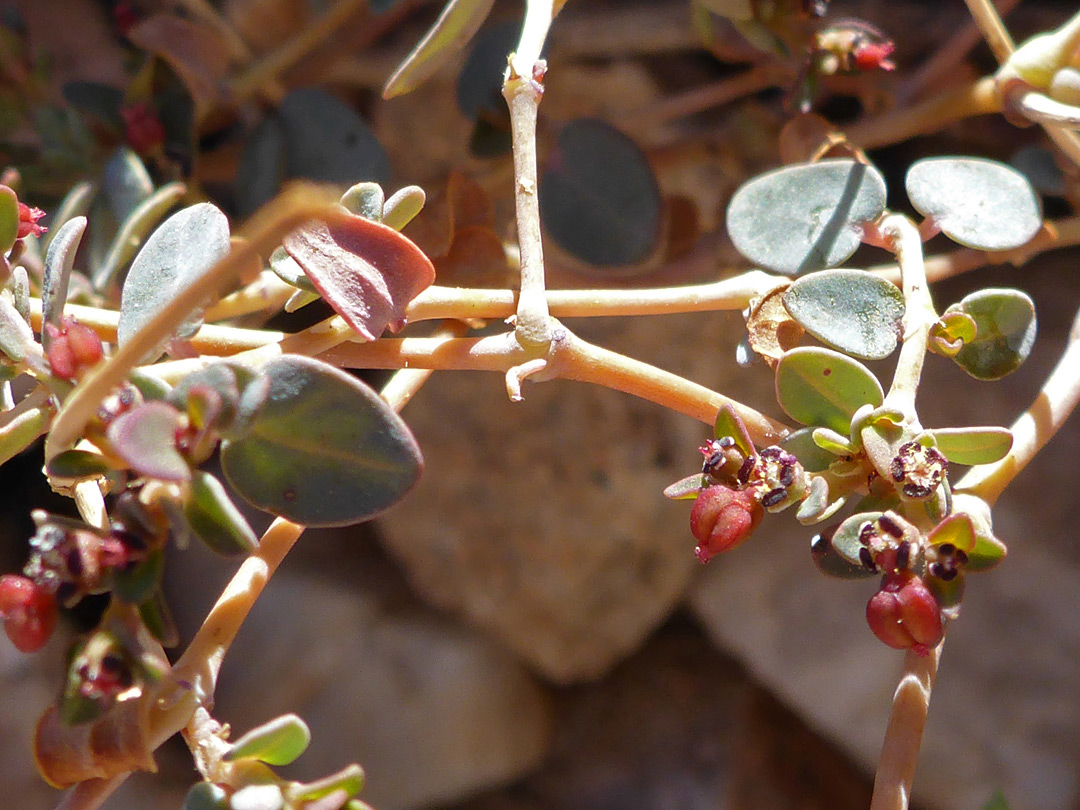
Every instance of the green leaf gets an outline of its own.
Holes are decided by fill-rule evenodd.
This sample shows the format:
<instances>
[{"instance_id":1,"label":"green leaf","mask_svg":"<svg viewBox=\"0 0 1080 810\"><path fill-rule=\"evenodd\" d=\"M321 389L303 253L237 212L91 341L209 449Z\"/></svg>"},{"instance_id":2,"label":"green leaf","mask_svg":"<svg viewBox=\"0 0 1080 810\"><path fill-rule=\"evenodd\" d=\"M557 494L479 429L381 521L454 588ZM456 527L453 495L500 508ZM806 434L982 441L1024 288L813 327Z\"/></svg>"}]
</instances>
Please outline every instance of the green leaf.
<instances>
[{"instance_id":1,"label":"green leaf","mask_svg":"<svg viewBox=\"0 0 1080 810\"><path fill-rule=\"evenodd\" d=\"M729 437L733 439L737 448L747 457L757 455L757 451L750 436L745 424L741 418L730 404L725 404L718 411L714 426L714 438L720 438Z\"/></svg>"},{"instance_id":2,"label":"green leaf","mask_svg":"<svg viewBox=\"0 0 1080 810\"><path fill-rule=\"evenodd\" d=\"M270 268L280 279L302 291L317 295L318 291L307 276L297 261L291 257L283 247L278 247L272 253L269 260Z\"/></svg>"},{"instance_id":3,"label":"green leaf","mask_svg":"<svg viewBox=\"0 0 1080 810\"><path fill-rule=\"evenodd\" d=\"M801 347L790 351L781 358L776 368L776 390L778 402L787 414L802 424L825 426L843 435L849 432L852 417L861 406L870 404L876 407L882 403L884 395L881 385L871 372L859 362L832 350L813 347Z\"/></svg>"},{"instance_id":4,"label":"green leaf","mask_svg":"<svg viewBox=\"0 0 1080 810\"><path fill-rule=\"evenodd\" d=\"M814 444L834 456L846 456L854 454L857 450L852 445L849 438L827 428L813 428L811 435Z\"/></svg>"},{"instance_id":5,"label":"green leaf","mask_svg":"<svg viewBox=\"0 0 1080 810\"><path fill-rule=\"evenodd\" d=\"M1000 789L995 791L988 801L982 806L981 810L1011 810L1011 806L1003 793Z\"/></svg>"},{"instance_id":6,"label":"green leaf","mask_svg":"<svg viewBox=\"0 0 1080 810\"><path fill-rule=\"evenodd\" d=\"M341 371L318 361L298 356L285 356L271 361L262 369L269 381L268 397L251 421L248 435L222 444L221 461L228 480L241 496L260 508L304 525L323 526L344 525L367 520L402 498L417 480L423 465L419 449L404 422L369 387Z\"/></svg>"},{"instance_id":7,"label":"green leaf","mask_svg":"<svg viewBox=\"0 0 1080 810\"><path fill-rule=\"evenodd\" d=\"M844 579L864 579L877 576L875 572L871 571L859 562L851 562L838 552L831 541L832 536L827 531L813 537L811 541L811 552L813 561L820 571L829 576Z\"/></svg>"},{"instance_id":8,"label":"green leaf","mask_svg":"<svg viewBox=\"0 0 1080 810\"><path fill-rule=\"evenodd\" d=\"M351 213L377 222L382 222L382 217L384 201L384 193L382 188L378 183L366 181L352 186L341 197L340 204Z\"/></svg>"},{"instance_id":9,"label":"green leaf","mask_svg":"<svg viewBox=\"0 0 1080 810\"><path fill-rule=\"evenodd\" d=\"M186 186L180 182L172 182L157 190L139 204L121 223L118 231L105 257L95 270L93 277L93 287L98 290L104 290L132 258L148 233L160 222L162 217L179 202L186 192Z\"/></svg>"},{"instance_id":10,"label":"green leaf","mask_svg":"<svg viewBox=\"0 0 1080 810\"><path fill-rule=\"evenodd\" d=\"M173 214L153 232L132 263L123 287L117 335L119 345L124 346L186 287L227 254L230 249L229 225L225 215L211 203L199 203ZM202 323L201 312L188 319L178 331L180 337L189 337Z\"/></svg>"},{"instance_id":11,"label":"green leaf","mask_svg":"<svg viewBox=\"0 0 1080 810\"><path fill-rule=\"evenodd\" d=\"M144 164L135 152L125 147L120 147L110 158L106 164L103 176L102 189L110 210L117 222L124 222L138 206L153 193L153 182Z\"/></svg>"},{"instance_id":12,"label":"green leaf","mask_svg":"<svg viewBox=\"0 0 1080 810\"><path fill-rule=\"evenodd\" d=\"M936 546L949 543L966 553L974 549L976 542L975 529L971 517L963 513L954 513L940 522L930 533L927 537L927 543L932 546Z\"/></svg>"},{"instance_id":13,"label":"green leaf","mask_svg":"<svg viewBox=\"0 0 1080 810\"><path fill-rule=\"evenodd\" d=\"M837 456L825 450L814 441L813 434L816 428L808 427L791 432L780 443L780 447L796 456L807 472L822 472L828 469L831 464L837 460Z\"/></svg>"},{"instance_id":14,"label":"green leaf","mask_svg":"<svg viewBox=\"0 0 1080 810\"><path fill-rule=\"evenodd\" d=\"M49 229L40 239L40 250L46 254L51 241L64 223L78 216L85 216L89 210L94 190L93 184L87 182L81 182L72 187L61 201L55 212L50 218Z\"/></svg>"},{"instance_id":15,"label":"green leaf","mask_svg":"<svg viewBox=\"0 0 1080 810\"><path fill-rule=\"evenodd\" d=\"M970 316L976 323L976 338L961 348L953 360L970 375L980 380L997 380L1016 370L1030 354L1036 337L1037 327L1034 305L1029 296L1017 290L992 288L973 293L947 309L947 313L958 310Z\"/></svg>"},{"instance_id":16,"label":"green leaf","mask_svg":"<svg viewBox=\"0 0 1080 810\"><path fill-rule=\"evenodd\" d=\"M51 240L46 254L41 296L42 300L43 325L41 330L42 344L46 352L51 344L51 336L43 324L51 324L60 329L65 304L67 299L70 278L78 248L87 225L87 217L79 216L65 222Z\"/></svg>"},{"instance_id":17,"label":"green leaf","mask_svg":"<svg viewBox=\"0 0 1080 810\"><path fill-rule=\"evenodd\" d=\"M822 519L829 505L829 489L827 480L821 476L815 476L810 479L810 484L806 495L801 503L796 515L797 520L805 525L814 523Z\"/></svg>"},{"instance_id":18,"label":"green leaf","mask_svg":"<svg viewBox=\"0 0 1080 810\"><path fill-rule=\"evenodd\" d=\"M433 26L385 84L382 95L385 100L411 91L433 75L477 32L493 6L495 0L450 0Z\"/></svg>"},{"instance_id":19,"label":"green leaf","mask_svg":"<svg viewBox=\"0 0 1080 810\"><path fill-rule=\"evenodd\" d=\"M13 302L13 294L7 289L0 291L0 349L7 357L16 362L21 362L35 349L36 343L31 327L18 311Z\"/></svg>"},{"instance_id":20,"label":"green leaf","mask_svg":"<svg viewBox=\"0 0 1080 810\"><path fill-rule=\"evenodd\" d=\"M5 185L0 185L0 255L7 254L14 245L17 238L19 223L18 198L14 191Z\"/></svg>"},{"instance_id":21,"label":"green leaf","mask_svg":"<svg viewBox=\"0 0 1080 810\"><path fill-rule=\"evenodd\" d=\"M51 477L74 479L82 479L109 474L113 468L101 454L82 450L71 449L60 453L48 460L46 464L47 474Z\"/></svg>"},{"instance_id":22,"label":"green leaf","mask_svg":"<svg viewBox=\"0 0 1080 810\"><path fill-rule=\"evenodd\" d=\"M308 747L311 737L309 728L301 718L294 714L287 714L278 717L246 733L230 745L222 758L228 762L234 762L240 759L255 759L271 765L281 766L289 764L296 760Z\"/></svg>"},{"instance_id":23,"label":"green leaf","mask_svg":"<svg viewBox=\"0 0 1080 810\"><path fill-rule=\"evenodd\" d=\"M942 356L953 358L967 344L972 342L976 336L976 325L974 319L968 315L957 310L945 313L932 325L929 337L930 343L929 348Z\"/></svg>"},{"instance_id":24,"label":"green leaf","mask_svg":"<svg viewBox=\"0 0 1080 810\"><path fill-rule=\"evenodd\" d=\"M159 588L139 605L139 614L144 624L154 638L166 648L174 647L179 644L179 633L167 603Z\"/></svg>"},{"instance_id":25,"label":"green leaf","mask_svg":"<svg viewBox=\"0 0 1080 810\"><path fill-rule=\"evenodd\" d=\"M950 580L946 580L932 576L926 577L926 584L943 611L958 608L963 599L966 583L966 577L962 573Z\"/></svg>"},{"instance_id":26,"label":"green leaf","mask_svg":"<svg viewBox=\"0 0 1080 810\"><path fill-rule=\"evenodd\" d=\"M989 464L1004 458L1012 448L1013 436L1009 429L1001 427L968 427L966 428L941 428L930 431L934 438L938 449L943 453L950 462L967 465Z\"/></svg>"},{"instance_id":27,"label":"green leaf","mask_svg":"<svg viewBox=\"0 0 1080 810\"><path fill-rule=\"evenodd\" d=\"M157 401L142 404L114 419L105 431L113 451L129 465L137 474L156 479L181 482L191 480L191 471L188 463L176 447L175 435L180 424L180 412L168 403Z\"/></svg>"},{"instance_id":28,"label":"green leaf","mask_svg":"<svg viewBox=\"0 0 1080 810\"><path fill-rule=\"evenodd\" d=\"M414 185L402 187L396 192L384 203L382 211L382 223L395 230L400 231L420 213L426 201L426 194L421 187Z\"/></svg>"},{"instance_id":29,"label":"green leaf","mask_svg":"<svg viewBox=\"0 0 1080 810\"><path fill-rule=\"evenodd\" d=\"M791 275L801 274L837 265L852 255L861 242L863 224L875 221L885 209L886 189L883 177L874 167L848 159L830 159L811 164L794 165L775 170L750 180L736 191L727 210L727 228L735 247L747 258L763 267Z\"/></svg>"},{"instance_id":30,"label":"green leaf","mask_svg":"<svg viewBox=\"0 0 1080 810\"><path fill-rule=\"evenodd\" d=\"M906 189L913 206L925 216L931 217L944 234L965 246L983 250L1006 250L1024 245L1037 233L1043 221L1039 199L1024 176L1016 170L1004 164L980 158L929 158L917 162L910 167L906 179Z\"/></svg>"},{"instance_id":31,"label":"green leaf","mask_svg":"<svg viewBox=\"0 0 1080 810\"><path fill-rule=\"evenodd\" d=\"M355 796L362 789L364 782L364 771L358 764L352 764L334 774L319 780L305 784L297 784L290 786L289 797L292 802L307 802L315 800L339 790L343 790L350 797Z\"/></svg>"},{"instance_id":32,"label":"green leaf","mask_svg":"<svg viewBox=\"0 0 1080 810\"><path fill-rule=\"evenodd\" d=\"M240 511L229 498L224 486L212 474L197 470L192 477L189 495L184 504L184 514L190 530L208 547L217 553L227 555L249 553L258 546L258 538Z\"/></svg>"},{"instance_id":33,"label":"green leaf","mask_svg":"<svg viewBox=\"0 0 1080 810\"><path fill-rule=\"evenodd\" d=\"M185 797L181 810L229 810L228 796L224 788L210 782L199 782L190 789Z\"/></svg>"},{"instance_id":34,"label":"green leaf","mask_svg":"<svg viewBox=\"0 0 1080 810\"><path fill-rule=\"evenodd\" d=\"M848 563L854 565L860 564L860 551L865 547L860 540L860 534L864 525L868 522L874 522L884 514L883 512L864 512L854 514L844 520L832 535L830 541L832 548Z\"/></svg>"},{"instance_id":35,"label":"green leaf","mask_svg":"<svg viewBox=\"0 0 1080 810\"><path fill-rule=\"evenodd\" d=\"M877 276L858 270L836 269L808 274L795 281L783 294L784 306L795 320L813 336L832 348L861 359L883 359L894 351L902 334L902 320L905 310L903 294L896 286Z\"/></svg>"},{"instance_id":36,"label":"green leaf","mask_svg":"<svg viewBox=\"0 0 1080 810\"><path fill-rule=\"evenodd\" d=\"M675 482L664 489L663 493L665 497L674 500L689 500L696 499L704 485L704 476L700 472Z\"/></svg>"},{"instance_id":37,"label":"green leaf","mask_svg":"<svg viewBox=\"0 0 1080 810\"><path fill-rule=\"evenodd\" d=\"M601 267L615 267L642 263L656 251L660 239L662 202L658 183L646 156L634 141L610 125L598 120L580 119L568 123L559 134L556 148L548 158L540 181L539 198L542 219L547 233L565 250L582 261Z\"/></svg>"},{"instance_id":38,"label":"green leaf","mask_svg":"<svg viewBox=\"0 0 1080 810\"><path fill-rule=\"evenodd\" d=\"M431 262L414 243L390 227L358 216L353 216L330 225L324 222L316 222L292 232L284 241L284 247L335 311L359 334L369 340L374 340L388 327L394 328L403 325L407 305L434 281L435 271Z\"/></svg>"},{"instance_id":39,"label":"green leaf","mask_svg":"<svg viewBox=\"0 0 1080 810\"><path fill-rule=\"evenodd\" d=\"M159 587L164 567L164 551L159 548L149 552L145 558L132 567L113 568L111 580L113 594L122 601L131 604L140 604L148 599Z\"/></svg>"}]
</instances>

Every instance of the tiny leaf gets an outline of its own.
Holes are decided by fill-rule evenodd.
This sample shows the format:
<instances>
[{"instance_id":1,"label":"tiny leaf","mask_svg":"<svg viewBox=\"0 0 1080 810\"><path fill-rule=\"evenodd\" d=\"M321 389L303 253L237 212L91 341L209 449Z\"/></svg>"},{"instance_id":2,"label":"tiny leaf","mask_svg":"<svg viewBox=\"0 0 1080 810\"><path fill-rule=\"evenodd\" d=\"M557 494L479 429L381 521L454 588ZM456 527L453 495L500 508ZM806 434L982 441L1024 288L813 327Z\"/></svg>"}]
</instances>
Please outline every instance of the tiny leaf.
<instances>
[{"instance_id":1,"label":"tiny leaf","mask_svg":"<svg viewBox=\"0 0 1080 810\"><path fill-rule=\"evenodd\" d=\"M824 514L829 504L829 489L827 480L821 476L815 476L811 479L808 491L797 512L796 517L799 522L805 525L815 522Z\"/></svg>"},{"instance_id":2,"label":"tiny leaf","mask_svg":"<svg viewBox=\"0 0 1080 810\"><path fill-rule=\"evenodd\" d=\"M420 451L406 425L374 391L347 374L318 361L298 356L285 356L269 362L262 370L269 381L268 397L251 420L246 436L222 444L221 462L227 478L240 495L258 507L302 524L322 526L351 524L368 519L402 498L418 478L422 465Z\"/></svg>"},{"instance_id":3,"label":"tiny leaf","mask_svg":"<svg viewBox=\"0 0 1080 810\"><path fill-rule=\"evenodd\" d=\"M382 222L395 230L400 231L420 213L426 203L426 194L420 186L410 185L400 189L388 198L382 207Z\"/></svg>"},{"instance_id":4,"label":"tiny leaf","mask_svg":"<svg viewBox=\"0 0 1080 810\"><path fill-rule=\"evenodd\" d=\"M291 257L283 247L278 247L272 253L269 260L270 268L280 279L302 291L317 295L318 292L297 261Z\"/></svg>"},{"instance_id":5,"label":"tiny leaf","mask_svg":"<svg viewBox=\"0 0 1080 810\"><path fill-rule=\"evenodd\" d=\"M1012 448L1013 438L1011 431L1002 427L970 427L966 428L941 428L931 431L937 447L950 462L967 465L989 464L1004 458Z\"/></svg>"},{"instance_id":6,"label":"tiny leaf","mask_svg":"<svg viewBox=\"0 0 1080 810\"><path fill-rule=\"evenodd\" d=\"M834 269L809 274L796 280L783 295L783 302L791 316L812 335L830 347L861 359L883 359L895 350L902 332L901 321L905 311L903 294L896 286L877 276L858 270Z\"/></svg>"},{"instance_id":7,"label":"tiny leaf","mask_svg":"<svg viewBox=\"0 0 1080 810\"><path fill-rule=\"evenodd\" d=\"M756 456L757 452L745 424L741 418L730 404L725 404L718 411L714 426L714 438L731 437L735 442L735 446L746 456Z\"/></svg>"},{"instance_id":8,"label":"tiny leaf","mask_svg":"<svg viewBox=\"0 0 1080 810\"><path fill-rule=\"evenodd\" d=\"M836 455L825 450L814 441L813 435L817 428L807 427L789 433L780 443L781 448L795 455L807 472L822 472L828 469L831 464L837 460Z\"/></svg>"},{"instance_id":9,"label":"tiny leaf","mask_svg":"<svg viewBox=\"0 0 1080 810\"><path fill-rule=\"evenodd\" d=\"M228 796L224 788L209 782L199 782L190 789L185 797L181 810L229 810Z\"/></svg>"},{"instance_id":10,"label":"tiny leaf","mask_svg":"<svg viewBox=\"0 0 1080 810\"><path fill-rule=\"evenodd\" d=\"M310 783L295 785L290 791L290 800L294 802L309 802L320 798L338 790L343 790L350 798L360 792L364 782L364 771L359 765L353 764L334 774Z\"/></svg>"},{"instance_id":11,"label":"tiny leaf","mask_svg":"<svg viewBox=\"0 0 1080 810\"><path fill-rule=\"evenodd\" d=\"M830 539L831 546L844 560L853 565L860 564L860 551L865 548L860 539L860 534L864 525L869 522L874 522L885 513L879 512L867 512L853 514L841 523Z\"/></svg>"},{"instance_id":12,"label":"tiny leaf","mask_svg":"<svg viewBox=\"0 0 1080 810\"><path fill-rule=\"evenodd\" d=\"M834 546L828 531L811 538L811 552L813 561L820 571L829 576L844 579L863 579L876 576L876 573L857 562L852 562L845 558Z\"/></svg>"},{"instance_id":13,"label":"tiny leaf","mask_svg":"<svg viewBox=\"0 0 1080 810\"><path fill-rule=\"evenodd\" d=\"M369 340L374 340L388 327L401 326L409 302L434 281L435 271L431 262L414 243L390 227L353 215L331 224L316 222L295 231L286 238L284 246L330 305L357 333Z\"/></svg>"},{"instance_id":14,"label":"tiny leaf","mask_svg":"<svg viewBox=\"0 0 1080 810\"><path fill-rule=\"evenodd\" d=\"M943 314L939 320L932 325L929 337L930 341L929 348L945 357L954 357L962 349L964 345L972 342L976 336L976 325L974 319L965 313L955 310Z\"/></svg>"},{"instance_id":15,"label":"tiny leaf","mask_svg":"<svg viewBox=\"0 0 1080 810\"><path fill-rule=\"evenodd\" d=\"M118 328L118 342L122 346L130 340L164 308L182 290L230 251L229 226L225 215L211 203L199 203L173 214L150 236L132 263L123 287ZM187 337L199 327L203 318L199 313L178 330L181 337Z\"/></svg>"},{"instance_id":16,"label":"tiny leaf","mask_svg":"<svg viewBox=\"0 0 1080 810\"><path fill-rule=\"evenodd\" d=\"M378 222L382 221L384 201L384 191L378 183L366 181L351 186L341 197L340 204L352 214Z\"/></svg>"},{"instance_id":17,"label":"tiny leaf","mask_svg":"<svg viewBox=\"0 0 1080 810\"><path fill-rule=\"evenodd\" d=\"M882 403L884 395L881 385L871 372L859 362L832 350L813 347L801 347L788 352L778 363L776 371L776 391L779 404L788 415L803 424L824 426L844 435L849 432L852 417L861 406L870 404L876 407Z\"/></svg>"},{"instance_id":18,"label":"tiny leaf","mask_svg":"<svg viewBox=\"0 0 1080 810\"><path fill-rule=\"evenodd\" d=\"M382 94L385 100L411 91L433 75L477 32L493 6L495 0L450 0L432 27L387 82Z\"/></svg>"},{"instance_id":19,"label":"tiny leaf","mask_svg":"<svg viewBox=\"0 0 1080 810\"><path fill-rule=\"evenodd\" d=\"M735 246L749 261L792 276L837 265L852 255L861 242L862 224L876 220L884 210L886 198L885 179L874 167L848 159L832 159L780 168L750 180L736 191L727 210L727 229Z\"/></svg>"},{"instance_id":20,"label":"tiny leaf","mask_svg":"<svg viewBox=\"0 0 1080 810\"><path fill-rule=\"evenodd\" d=\"M962 513L954 513L940 522L930 533L927 538L928 545L939 546L945 544L950 544L966 553L974 549L976 542L975 529L971 517Z\"/></svg>"},{"instance_id":21,"label":"tiny leaf","mask_svg":"<svg viewBox=\"0 0 1080 810\"><path fill-rule=\"evenodd\" d=\"M51 343L51 336L43 324L51 324L57 328L61 326L63 311L67 297L70 278L77 250L87 225L87 217L79 216L64 223L51 240L46 254L42 287L42 345L47 351Z\"/></svg>"},{"instance_id":22,"label":"tiny leaf","mask_svg":"<svg viewBox=\"0 0 1080 810\"><path fill-rule=\"evenodd\" d=\"M287 714L278 717L246 733L231 745L222 758L229 763L241 759L255 759L271 765L286 765L292 763L306 750L311 738L310 730L304 721L295 714Z\"/></svg>"},{"instance_id":23,"label":"tiny leaf","mask_svg":"<svg viewBox=\"0 0 1080 810\"><path fill-rule=\"evenodd\" d=\"M1016 370L1029 356L1036 336L1037 326L1034 305L1029 296L1017 290L993 288L975 292L949 308L946 313L958 310L970 316L976 323L976 334L974 340L964 345L952 359L972 377L983 380L996 380Z\"/></svg>"},{"instance_id":24,"label":"tiny leaf","mask_svg":"<svg viewBox=\"0 0 1080 810\"><path fill-rule=\"evenodd\" d=\"M177 449L175 436L180 423L180 411L167 403L155 400L143 404L121 415L111 422L105 431L114 452L139 474L151 478L182 482L190 479L191 471L187 462Z\"/></svg>"},{"instance_id":25,"label":"tiny leaf","mask_svg":"<svg viewBox=\"0 0 1080 810\"><path fill-rule=\"evenodd\" d=\"M703 474L697 473L675 482L664 489L663 493L665 497L674 500L685 500L696 499L704 485L704 479Z\"/></svg>"},{"instance_id":26,"label":"tiny leaf","mask_svg":"<svg viewBox=\"0 0 1080 810\"><path fill-rule=\"evenodd\" d=\"M983 250L1006 250L1024 245L1037 233L1042 223L1041 207L1037 196L1024 176L1018 171L1004 164L980 158L929 158L917 162L910 167L906 179L906 189L913 206L925 216L930 217L946 235L962 245Z\"/></svg>"},{"instance_id":27,"label":"tiny leaf","mask_svg":"<svg viewBox=\"0 0 1080 810\"><path fill-rule=\"evenodd\" d=\"M542 219L548 233L561 247L579 259L594 265L608 267L637 264L649 258L657 248L661 227L661 196L656 178L644 154L634 141L610 125L594 119L579 119L566 125L559 134L556 150L548 157L540 183L539 197Z\"/></svg>"},{"instance_id":28,"label":"tiny leaf","mask_svg":"<svg viewBox=\"0 0 1080 810\"><path fill-rule=\"evenodd\" d=\"M158 548L149 552L146 557L131 567L120 567L113 569L111 578L112 590L117 598L129 604L140 604L149 598L159 587L164 567L164 551Z\"/></svg>"},{"instance_id":29,"label":"tiny leaf","mask_svg":"<svg viewBox=\"0 0 1080 810\"><path fill-rule=\"evenodd\" d=\"M46 464L47 474L51 477L81 479L106 475L111 472L113 468L101 454L82 450L72 449L60 453L48 460Z\"/></svg>"},{"instance_id":30,"label":"tiny leaf","mask_svg":"<svg viewBox=\"0 0 1080 810\"><path fill-rule=\"evenodd\" d=\"M257 547L258 539L243 515L231 501L223 485L212 475L203 471L196 471L192 477L189 496L184 505L184 515L191 531L214 552L226 555L248 553Z\"/></svg>"},{"instance_id":31,"label":"tiny leaf","mask_svg":"<svg viewBox=\"0 0 1080 810\"><path fill-rule=\"evenodd\" d=\"M0 292L0 351L13 361L20 362L25 359L33 351L36 344L32 329L14 305L12 293L6 289Z\"/></svg>"},{"instance_id":32,"label":"tiny leaf","mask_svg":"<svg viewBox=\"0 0 1080 810\"><path fill-rule=\"evenodd\" d=\"M17 196L13 190L5 185L0 185L0 255L6 254L13 246L17 238L19 223L19 213Z\"/></svg>"}]
</instances>

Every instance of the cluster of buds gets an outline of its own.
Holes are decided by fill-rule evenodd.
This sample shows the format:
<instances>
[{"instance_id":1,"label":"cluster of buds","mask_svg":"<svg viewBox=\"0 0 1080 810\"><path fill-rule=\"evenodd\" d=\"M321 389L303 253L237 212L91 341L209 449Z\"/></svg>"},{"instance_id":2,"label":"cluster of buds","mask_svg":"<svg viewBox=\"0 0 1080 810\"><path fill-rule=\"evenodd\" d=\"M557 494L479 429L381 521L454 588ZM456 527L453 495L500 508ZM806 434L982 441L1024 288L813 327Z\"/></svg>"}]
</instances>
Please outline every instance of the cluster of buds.
<instances>
[{"instance_id":1,"label":"cluster of buds","mask_svg":"<svg viewBox=\"0 0 1080 810\"><path fill-rule=\"evenodd\" d=\"M18 205L19 221L16 239L22 239L28 236L40 237L48 229L38 223L47 213L39 208L28 206L21 202Z\"/></svg>"},{"instance_id":2,"label":"cluster of buds","mask_svg":"<svg viewBox=\"0 0 1080 810\"><path fill-rule=\"evenodd\" d=\"M0 613L6 634L17 649L27 654L39 650L50 638L56 625L58 610L54 593L27 577L11 574L0 575Z\"/></svg>"},{"instance_id":3,"label":"cluster of buds","mask_svg":"<svg viewBox=\"0 0 1080 810\"><path fill-rule=\"evenodd\" d=\"M843 19L815 33L810 60L820 75L831 75L839 73L866 72L877 70L890 71L895 70L895 65L889 58L895 49L894 43L880 30L862 20Z\"/></svg>"},{"instance_id":4,"label":"cluster of buds","mask_svg":"<svg viewBox=\"0 0 1080 810\"><path fill-rule=\"evenodd\" d=\"M102 341L92 329L70 317L65 317L60 327L48 322L44 328L49 338L49 346L45 353L53 375L62 380L71 381L81 376L85 371L98 363L103 358L103 348Z\"/></svg>"}]
</instances>

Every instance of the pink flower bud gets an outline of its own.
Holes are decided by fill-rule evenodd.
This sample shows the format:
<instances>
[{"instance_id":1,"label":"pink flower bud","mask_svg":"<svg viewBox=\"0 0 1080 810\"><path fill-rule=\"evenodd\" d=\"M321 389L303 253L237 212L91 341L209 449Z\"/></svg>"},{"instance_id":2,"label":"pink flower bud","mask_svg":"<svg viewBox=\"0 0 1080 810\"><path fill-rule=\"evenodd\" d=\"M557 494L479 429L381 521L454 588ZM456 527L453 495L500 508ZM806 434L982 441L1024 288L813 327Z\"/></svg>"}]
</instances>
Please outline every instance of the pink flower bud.
<instances>
[{"instance_id":1,"label":"pink flower bud","mask_svg":"<svg viewBox=\"0 0 1080 810\"><path fill-rule=\"evenodd\" d=\"M37 208L32 208L21 202L18 204L19 222L16 239L21 239L30 235L37 237L41 236L47 229L45 227L38 224L39 220L44 217L46 212Z\"/></svg>"},{"instance_id":2,"label":"pink flower bud","mask_svg":"<svg viewBox=\"0 0 1080 810\"><path fill-rule=\"evenodd\" d=\"M707 562L714 555L732 549L748 539L763 517L764 510L751 490L735 490L722 485L714 485L703 489L696 500L690 516L691 531L698 542L695 554L702 563Z\"/></svg>"},{"instance_id":3,"label":"pink flower bud","mask_svg":"<svg viewBox=\"0 0 1080 810\"><path fill-rule=\"evenodd\" d=\"M95 365L103 356L103 347L100 339L93 330L71 318L65 318L60 328L48 323L45 327L50 337L50 344L46 354L53 375L63 380L73 380L85 369Z\"/></svg>"},{"instance_id":4,"label":"pink flower bud","mask_svg":"<svg viewBox=\"0 0 1080 810\"><path fill-rule=\"evenodd\" d=\"M26 576L6 574L0 577L0 613L3 617L5 631L16 648L25 653L36 652L48 641L55 627L57 616L57 605L54 595Z\"/></svg>"}]
</instances>

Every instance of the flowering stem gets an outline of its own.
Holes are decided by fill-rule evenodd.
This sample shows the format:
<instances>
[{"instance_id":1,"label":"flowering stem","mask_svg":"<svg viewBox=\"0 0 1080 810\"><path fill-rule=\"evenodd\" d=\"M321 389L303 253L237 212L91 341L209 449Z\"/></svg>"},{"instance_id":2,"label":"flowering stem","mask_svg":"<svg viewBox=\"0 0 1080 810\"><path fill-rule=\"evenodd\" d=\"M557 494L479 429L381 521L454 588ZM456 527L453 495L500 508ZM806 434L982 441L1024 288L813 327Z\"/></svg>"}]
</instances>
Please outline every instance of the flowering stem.
<instances>
[{"instance_id":1,"label":"flowering stem","mask_svg":"<svg viewBox=\"0 0 1080 810\"><path fill-rule=\"evenodd\" d=\"M886 217L879 226L882 233L892 245L900 265L905 306L903 321L903 340L892 384L884 403L886 407L893 407L913 416L915 412L915 399L927 350L930 329L937 318L929 292L923 261L922 244L918 229L906 216L893 214Z\"/></svg>"},{"instance_id":2,"label":"flowering stem","mask_svg":"<svg viewBox=\"0 0 1080 810\"><path fill-rule=\"evenodd\" d=\"M909 650L905 655L904 670L893 699L893 703L876 774L870 810L907 810L916 766L927 716L931 694L944 642L924 656Z\"/></svg>"}]
</instances>

